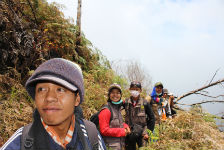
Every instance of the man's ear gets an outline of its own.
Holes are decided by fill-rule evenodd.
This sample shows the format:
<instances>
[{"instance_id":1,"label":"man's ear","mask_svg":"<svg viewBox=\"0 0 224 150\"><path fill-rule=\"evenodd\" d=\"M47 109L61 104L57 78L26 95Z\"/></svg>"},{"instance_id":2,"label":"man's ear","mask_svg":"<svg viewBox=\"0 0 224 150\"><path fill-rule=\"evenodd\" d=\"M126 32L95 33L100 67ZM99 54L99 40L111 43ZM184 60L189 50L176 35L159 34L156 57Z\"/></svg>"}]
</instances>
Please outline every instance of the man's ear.
<instances>
[{"instance_id":1,"label":"man's ear","mask_svg":"<svg viewBox=\"0 0 224 150\"><path fill-rule=\"evenodd\" d=\"M78 106L80 102L80 97L78 92L75 98L75 106Z\"/></svg>"}]
</instances>

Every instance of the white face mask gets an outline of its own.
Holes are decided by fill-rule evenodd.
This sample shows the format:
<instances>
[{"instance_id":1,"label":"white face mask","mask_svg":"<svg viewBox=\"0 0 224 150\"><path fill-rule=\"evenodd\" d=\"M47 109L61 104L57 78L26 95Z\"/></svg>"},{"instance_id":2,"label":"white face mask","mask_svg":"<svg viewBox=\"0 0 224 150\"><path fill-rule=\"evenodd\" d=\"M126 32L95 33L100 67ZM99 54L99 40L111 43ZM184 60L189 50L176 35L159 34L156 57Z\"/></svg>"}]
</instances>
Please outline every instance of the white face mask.
<instances>
[{"instance_id":1,"label":"white face mask","mask_svg":"<svg viewBox=\"0 0 224 150\"><path fill-rule=\"evenodd\" d=\"M131 96L135 97L135 98L139 96L140 94L140 92L135 90L131 90L131 92L130 90Z\"/></svg>"}]
</instances>

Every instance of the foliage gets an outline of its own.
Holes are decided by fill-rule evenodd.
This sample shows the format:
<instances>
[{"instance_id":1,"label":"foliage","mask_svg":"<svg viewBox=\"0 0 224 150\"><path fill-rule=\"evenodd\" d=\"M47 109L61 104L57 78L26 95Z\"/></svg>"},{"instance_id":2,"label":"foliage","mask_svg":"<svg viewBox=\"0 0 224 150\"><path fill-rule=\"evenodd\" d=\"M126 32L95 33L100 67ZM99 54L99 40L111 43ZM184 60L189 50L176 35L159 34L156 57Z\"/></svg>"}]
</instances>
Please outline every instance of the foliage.
<instances>
[{"instance_id":1,"label":"foliage","mask_svg":"<svg viewBox=\"0 0 224 150\"><path fill-rule=\"evenodd\" d=\"M34 105L24 88L19 82L5 75L0 75L0 138L2 138L4 142L19 128L23 126L32 121L32 114L34 106ZM0 145L1 147L1 142Z\"/></svg>"},{"instance_id":2,"label":"foliage","mask_svg":"<svg viewBox=\"0 0 224 150\"><path fill-rule=\"evenodd\" d=\"M15 68L17 72L21 74L22 78L21 83L25 84L24 83L27 79L29 77L28 72L37 68L42 62L51 58L62 57L79 63L84 70L87 71L91 70L94 65L101 65L99 57L103 56L97 53L93 48L91 43L83 34L82 41L80 45L76 45L76 34L77 28L69 19L65 19L63 13L59 10L61 6L55 3L49 4L44 0L2 0L0 3L0 50L0 65L1 69L0 74L4 74L8 72L8 67ZM15 76L12 73L11 77Z\"/></svg>"},{"instance_id":3,"label":"foliage","mask_svg":"<svg viewBox=\"0 0 224 150\"><path fill-rule=\"evenodd\" d=\"M205 149L223 149L224 147L224 139L223 141L224 134L218 131L216 126L214 122L206 122L204 119L202 114L191 110L190 112L184 111L185 112L179 111L177 117L173 119L169 119L156 126L156 130L158 131L159 129L159 140L156 142L151 143L148 147L142 148L145 149L151 150L158 149L177 150L181 149L185 150L192 149L190 150Z\"/></svg>"}]
</instances>

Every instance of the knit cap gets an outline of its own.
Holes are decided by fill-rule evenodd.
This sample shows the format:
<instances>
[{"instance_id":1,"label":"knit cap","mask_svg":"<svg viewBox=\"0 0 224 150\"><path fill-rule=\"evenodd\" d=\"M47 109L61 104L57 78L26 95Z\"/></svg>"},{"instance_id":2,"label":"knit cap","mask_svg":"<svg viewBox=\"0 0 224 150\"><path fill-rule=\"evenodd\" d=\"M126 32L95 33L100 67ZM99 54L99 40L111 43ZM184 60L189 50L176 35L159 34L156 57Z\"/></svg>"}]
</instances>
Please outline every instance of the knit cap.
<instances>
[{"instance_id":1,"label":"knit cap","mask_svg":"<svg viewBox=\"0 0 224 150\"><path fill-rule=\"evenodd\" d=\"M65 87L74 92L78 90L80 97L80 105L84 100L84 88L82 71L80 67L75 63L71 61L63 59L64 58L55 58L47 61L42 64L36 69L32 75L27 81L25 85L27 91L32 98L35 99L35 92L36 84L41 81L51 81L55 83L59 84Z\"/></svg>"}]
</instances>

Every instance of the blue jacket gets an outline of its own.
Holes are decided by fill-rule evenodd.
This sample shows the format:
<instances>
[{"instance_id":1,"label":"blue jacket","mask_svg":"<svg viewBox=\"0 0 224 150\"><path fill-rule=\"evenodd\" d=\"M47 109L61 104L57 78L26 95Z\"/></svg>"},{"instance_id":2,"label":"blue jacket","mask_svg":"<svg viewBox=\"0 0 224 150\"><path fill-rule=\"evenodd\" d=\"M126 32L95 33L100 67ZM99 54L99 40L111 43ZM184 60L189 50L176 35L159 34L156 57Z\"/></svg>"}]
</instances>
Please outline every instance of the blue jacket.
<instances>
[{"instance_id":1,"label":"blue jacket","mask_svg":"<svg viewBox=\"0 0 224 150\"><path fill-rule=\"evenodd\" d=\"M0 150L20 150L21 148L21 137L23 129L23 127L22 127L16 131L6 143L2 146ZM75 128L71 142L68 145L67 143L66 149L70 149L75 146L76 140L78 140L76 148L78 150L82 150L83 148L83 146L79 139L77 139L77 128ZM49 134L48 136L50 143L50 149L55 150L63 150L63 147L62 147L56 143L54 141ZM86 133L87 132L85 128L84 122L81 120L79 120L80 126L90 148L90 142ZM106 150L106 148L104 142L101 137L99 133L98 132L98 137L99 146L99 150Z\"/></svg>"}]
</instances>

